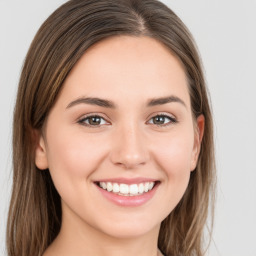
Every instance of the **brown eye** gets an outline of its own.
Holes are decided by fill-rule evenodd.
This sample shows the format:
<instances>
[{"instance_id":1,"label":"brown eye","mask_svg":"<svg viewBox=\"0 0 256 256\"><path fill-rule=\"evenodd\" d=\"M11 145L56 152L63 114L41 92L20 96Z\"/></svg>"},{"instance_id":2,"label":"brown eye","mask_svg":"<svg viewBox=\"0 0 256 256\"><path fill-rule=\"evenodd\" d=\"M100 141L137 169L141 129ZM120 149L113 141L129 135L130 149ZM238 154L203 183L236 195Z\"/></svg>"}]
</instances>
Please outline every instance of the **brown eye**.
<instances>
[{"instance_id":1,"label":"brown eye","mask_svg":"<svg viewBox=\"0 0 256 256\"><path fill-rule=\"evenodd\" d=\"M177 122L175 118L165 115L158 115L153 117L152 117L149 122L150 124L159 125L168 125L172 123L176 123Z\"/></svg>"},{"instance_id":2,"label":"brown eye","mask_svg":"<svg viewBox=\"0 0 256 256\"><path fill-rule=\"evenodd\" d=\"M79 123L84 125L87 126L99 126L107 124L107 121L103 118L100 116L88 116L84 118L80 120L79 119Z\"/></svg>"},{"instance_id":3,"label":"brown eye","mask_svg":"<svg viewBox=\"0 0 256 256\"><path fill-rule=\"evenodd\" d=\"M101 118L97 116L93 117L89 117L88 119L88 123L91 125L100 125L101 123Z\"/></svg>"},{"instance_id":4,"label":"brown eye","mask_svg":"<svg viewBox=\"0 0 256 256\"><path fill-rule=\"evenodd\" d=\"M157 117L153 117L153 123L155 124L159 124L157 125L161 124L164 124L166 120L166 117L162 116L155 116Z\"/></svg>"}]
</instances>

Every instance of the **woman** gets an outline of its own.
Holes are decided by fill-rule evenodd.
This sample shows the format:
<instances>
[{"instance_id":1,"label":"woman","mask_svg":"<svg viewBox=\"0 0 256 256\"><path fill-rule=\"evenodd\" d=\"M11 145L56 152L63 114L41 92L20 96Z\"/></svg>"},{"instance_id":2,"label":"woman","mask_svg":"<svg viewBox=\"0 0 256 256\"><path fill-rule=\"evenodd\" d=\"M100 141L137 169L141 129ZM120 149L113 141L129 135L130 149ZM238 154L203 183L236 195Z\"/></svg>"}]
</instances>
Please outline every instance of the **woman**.
<instances>
[{"instance_id":1,"label":"woman","mask_svg":"<svg viewBox=\"0 0 256 256\"><path fill-rule=\"evenodd\" d=\"M125 0L121 1L101 0L94 1L70 0L54 12L41 27L32 43L26 58L21 76L14 115L13 146L14 173L12 199L10 205L7 234L8 255L95 255L203 255L203 231L208 213L209 203L213 203L214 166L212 119L200 60L190 34L178 17L162 3L154 0Z\"/></svg>"}]
</instances>

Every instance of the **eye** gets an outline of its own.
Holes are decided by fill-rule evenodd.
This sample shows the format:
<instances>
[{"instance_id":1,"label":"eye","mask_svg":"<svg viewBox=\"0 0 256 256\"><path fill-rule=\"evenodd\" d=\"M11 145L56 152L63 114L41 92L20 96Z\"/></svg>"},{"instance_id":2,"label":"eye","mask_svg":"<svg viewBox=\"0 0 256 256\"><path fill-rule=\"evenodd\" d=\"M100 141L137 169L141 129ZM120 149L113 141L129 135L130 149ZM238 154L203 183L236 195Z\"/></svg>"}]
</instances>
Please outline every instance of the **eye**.
<instances>
[{"instance_id":1,"label":"eye","mask_svg":"<svg viewBox=\"0 0 256 256\"><path fill-rule=\"evenodd\" d=\"M84 117L77 122L79 123L86 126L97 127L104 125L109 124L104 118L98 115L93 115L85 117Z\"/></svg>"},{"instance_id":2,"label":"eye","mask_svg":"<svg viewBox=\"0 0 256 256\"><path fill-rule=\"evenodd\" d=\"M157 125L160 126L165 126L169 125L173 123L175 123L178 121L175 118L167 115L162 114L158 114L160 115L157 115L151 118L148 123L151 124Z\"/></svg>"}]
</instances>

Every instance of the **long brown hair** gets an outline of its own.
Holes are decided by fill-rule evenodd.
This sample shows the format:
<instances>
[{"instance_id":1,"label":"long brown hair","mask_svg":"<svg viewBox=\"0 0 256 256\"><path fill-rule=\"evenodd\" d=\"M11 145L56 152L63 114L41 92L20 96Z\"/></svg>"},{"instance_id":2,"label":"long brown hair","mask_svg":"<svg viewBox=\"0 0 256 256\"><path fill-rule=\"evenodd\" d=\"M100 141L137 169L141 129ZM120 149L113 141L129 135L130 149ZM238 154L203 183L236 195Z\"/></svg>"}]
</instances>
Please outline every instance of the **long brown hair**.
<instances>
[{"instance_id":1,"label":"long brown hair","mask_svg":"<svg viewBox=\"0 0 256 256\"><path fill-rule=\"evenodd\" d=\"M21 75L14 114L13 129L13 187L10 205L7 229L7 248L9 256L30 256L41 255L59 233L61 222L61 208L60 197L55 189L48 171L39 171L35 165L35 141L34 130L41 130L48 114L53 106L65 80L72 68L88 48L99 41L112 36L124 35L152 37L163 43L182 63L187 76L193 114L195 118L201 114L205 116L205 128L197 168L192 172L188 187L183 197L177 206L162 223L159 236L158 246L165 255L179 256L183 255L190 256L194 255L199 256L203 255L203 236L210 205L214 204L214 191L215 179L212 117L203 73L199 56L191 35L180 19L167 7L162 3L156 0L71 0L60 7L45 21L37 33L27 54Z\"/></svg>"}]
</instances>

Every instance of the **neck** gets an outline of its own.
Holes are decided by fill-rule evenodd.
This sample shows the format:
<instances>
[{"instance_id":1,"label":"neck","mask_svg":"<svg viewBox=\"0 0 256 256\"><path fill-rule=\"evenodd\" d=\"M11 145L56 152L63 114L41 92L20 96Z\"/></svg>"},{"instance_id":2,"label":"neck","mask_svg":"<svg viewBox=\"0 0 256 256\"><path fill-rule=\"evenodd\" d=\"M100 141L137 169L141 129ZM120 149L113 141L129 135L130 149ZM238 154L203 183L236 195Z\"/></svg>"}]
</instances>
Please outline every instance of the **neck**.
<instances>
[{"instance_id":1,"label":"neck","mask_svg":"<svg viewBox=\"0 0 256 256\"><path fill-rule=\"evenodd\" d=\"M79 218L68 218L64 214L62 221L61 231L55 240L45 253L44 256L60 256L72 255L74 256L87 255L102 256L100 255L109 256L128 256L132 255L149 256L158 256L162 255L157 248L158 235L160 226L158 226L146 233L135 237L117 237L111 236L89 225Z\"/></svg>"}]
</instances>

